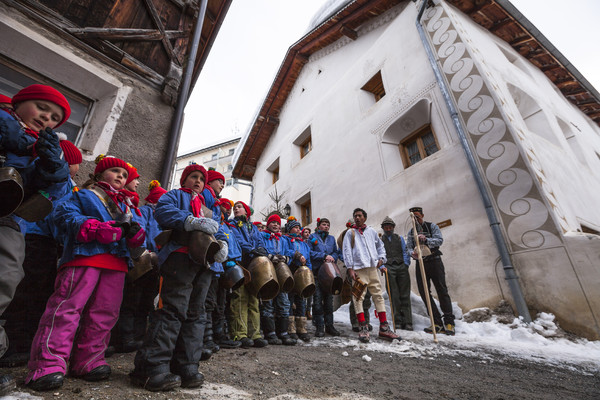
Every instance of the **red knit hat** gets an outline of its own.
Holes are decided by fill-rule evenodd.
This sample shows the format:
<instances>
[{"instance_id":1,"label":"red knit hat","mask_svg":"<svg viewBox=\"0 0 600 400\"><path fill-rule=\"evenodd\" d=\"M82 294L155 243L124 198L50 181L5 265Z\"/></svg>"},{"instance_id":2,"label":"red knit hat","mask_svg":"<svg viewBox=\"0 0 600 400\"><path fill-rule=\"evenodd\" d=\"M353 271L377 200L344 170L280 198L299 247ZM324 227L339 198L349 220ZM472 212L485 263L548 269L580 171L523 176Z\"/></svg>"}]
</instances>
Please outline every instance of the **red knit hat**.
<instances>
[{"instance_id":1,"label":"red knit hat","mask_svg":"<svg viewBox=\"0 0 600 400\"><path fill-rule=\"evenodd\" d=\"M10 104L12 103L12 99L9 97L2 94L0 94L0 103L6 103Z\"/></svg>"},{"instance_id":2,"label":"red knit hat","mask_svg":"<svg viewBox=\"0 0 600 400\"><path fill-rule=\"evenodd\" d=\"M63 151L65 159L69 165L74 165L82 163L82 155L80 151L73 143L68 140L61 140L59 143Z\"/></svg>"},{"instance_id":3,"label":"red knit hat","mask_svg":"<svg viewBox=\"0 0 600 400\"><path fill-rule=\"evenodd\" d=\"M220 198L222 199L217 200L216 204L219 206L222 206L226 208L227 210L231 210L232 206L233 207L232 203L234 203L230 200L225 198Z\"/></svg>"},{"instance_id":4,"label":"red knit hat","mask_svg":"<svg viewBox=\"0 0 600 400\"><path fill-rule=\"evenodd\" d=\"M24 88L12 97L12 103L14 107L21 102L29 100L46 100L54 103L63 109L64 113L63 119L57 124L55 128L61 125L66 121L67 121L71 113L71 108L66 98L57 90L49 86L39 84L35 84Z\"/></svg>"},{"instance_id":5,"label":"red knit hat","mask_svg":"<svg viewBox=\"0 0 600 400\"><path fill-rule=\"evenodd\" d=\"M149 194L145 199L145 201L149 203L156 204L160 198L163 194L168 193L166 192L168 191L161 187L160 182L156 180L152 180L149 185Z\"/></svg>"},{"instance_id":6,"label":"red knit hat","mask_svg":"<svg viewBox=\"0 0 600 400\"><path fill-rule=\"evenodd\" d=\"M97 165L94 171L94 175L100 174L109 168L116 167L120 167L125 169L129 172L129 165L124 161L115 157L103 155L105 154L102 154L97 157L95 161Z\"/></svg>"},{"instance_id":7,"label":"red knit hat","mask_svg":"<svg viewBox=\"0 0 600 400\"><path fill-rule=\"evenodd\" d=\"M210 183L212 181L220 179L225 183L225 179L223 175L219 172L218 171L209 169L207 172L207 179L206 184Z\"/></svg>"},{"instance_id":8,"label":"red knit hat","mask_svg":"<svg viewBox=\"0 0 600 400\"><path fill-rule=\"evenodd\" d=\"M207 172L204 167L198 164L193 163L193 164L188 165L184 170L182 174L180 179L180 183L181 187L183 187L185 181L190 174L195 171L199 171L203 174L205 179L205 184L207 180Z\"/></svg>"},{"instance_id":9,"label":"red knit hat","mask_svg":"<svg viewBox=\"0 0 600 400\"><path fill-rule=\"evenodd\" d=\"M129 163L127 163L128 167L128 178L126 182L126 186L128 184L135 179L140 177L139 173L137 172L137 168L136 168L132 165Z\"/></svg>"},{"instance_id":10,"label":"red knit hat","mask_svg":"<svg viewBox=\"0 0 600 400\"><path fill-rule=\"evenodd\" d=\"M253 213L253 212L252 208L243 202L241 201L236 201L235 204L242 204L246 212L246 217L249 218Z\"/></svg>"},{"instance_id":11,"label":"red knit hat","mask_svg":"<svg viewBox=\"0 0 600 400\"><path fill-rule=\"evenodd\" d=\"M272 215L268 217L267 221L267 225L274 221L279 223L280 226L281 224L281 218L280 216L276 214L272 214Z\"/></svg>"}]
</instances>

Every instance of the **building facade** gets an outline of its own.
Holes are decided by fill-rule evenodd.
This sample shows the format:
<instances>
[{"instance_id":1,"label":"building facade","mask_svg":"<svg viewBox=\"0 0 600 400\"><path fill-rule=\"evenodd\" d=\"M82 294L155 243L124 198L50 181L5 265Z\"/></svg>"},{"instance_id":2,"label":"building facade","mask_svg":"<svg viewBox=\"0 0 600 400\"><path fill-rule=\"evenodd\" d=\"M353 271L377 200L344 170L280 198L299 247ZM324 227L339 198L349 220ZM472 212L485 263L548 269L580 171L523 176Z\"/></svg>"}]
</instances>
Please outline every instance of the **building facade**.
<instances>
[{"instance_id":1,"label":"building facade","mask_svg":"<svg viewBox=\"0 0 600 400\"><path fill-rule=\"evenodd\" d=\"M168 0L150 2L106 0L89 1L75 0L7 0L0 3L0 93L11 96L24 87L34 83L51 85L66 95L72 108L71 118L60 128L82 152L84 161L75 180L80 184L87 180L95 166L93 161L100 153L120 157L137 167L141 176L140 195L145 198L149 181L161 177L168 159L170 143L176 143L179 130L173 127L180 93L189 92L198 76L229 7L231 0L173 2ZM187 64L193 49L196 53L195 62ZM197 44L193 40L196 27L200 33ZM189 66L190 80L184 85Z\"/></svg>"},{"instance_id":2,"label":"building facade","mask_svg":"<svg viewBox=\"0 0 600 400\"><path fill-rule=\"evenodd\" d=\"M515 305L504 272L505 267L496 241L501 240L506 247L528 310L534 315L541 311L554 313L563 328L589 338L600 339L600 171L599 95L547 42L507 1L484 2L438 1L427 7L419 20L424 34L420 37L417 22L421 1L343 1L334 13L316 21L312 30L290 48L255 122L242 141L234 165L234 176L251 178L256 189L255 209L262 212L272 206L268 194L276 188L285 193L293 215L301 216L303 223L313 227L317 217L329 217L333 233L341 232L356 206L369 212L368 224L378 227L387 214L395 220L398 233L406 235L410 227L408 208L417 205L424 207L425 219L440 224L445 240L443 250L448 284L453 298L463 310L486 306L495 307L503 298ZM490 213L495 215L501 238L495 236L490 225ZM437 77L432 68L432 60L440 71Z\"/></svg>"},{"instance_id":3,"label":"building facade","mask_svg":"<svg viewBox=\"0 0 600 400\"><path fill-rule=\"evenodd\" d=\"M176 160L174 175L170 189L178 188L181 175L186 166L192 163L200 164L207 169L211 168L223 174L225 178L225 187L221 193L221 197L236 201L241 200L247 204L251 204L252 188L251 183L246 181L241 181L232 177L233 165L233 156L240 141L240 137L236 137L179 155Z\"/></svg>"}]
</instances>

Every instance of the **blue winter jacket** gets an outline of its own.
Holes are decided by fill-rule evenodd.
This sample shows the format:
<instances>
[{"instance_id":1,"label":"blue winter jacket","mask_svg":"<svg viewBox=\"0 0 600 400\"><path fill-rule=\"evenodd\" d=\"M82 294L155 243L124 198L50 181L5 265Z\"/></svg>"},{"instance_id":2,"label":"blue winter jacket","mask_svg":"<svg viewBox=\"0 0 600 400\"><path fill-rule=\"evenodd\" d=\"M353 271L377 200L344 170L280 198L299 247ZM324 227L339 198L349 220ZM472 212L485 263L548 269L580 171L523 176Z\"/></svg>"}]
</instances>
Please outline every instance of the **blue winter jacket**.
<instances>
[{"instance_id":1,"label":"blue winter jacket","mask_svg":"<svg viewBox=\"0 0 600 400\"><path fill-rule=\"evenodd\" d=\"M260 237L260 233L257 227L248 221L243 221L235 217L234 219L229 221L229 225L235 239L238 243L242 251L242 256L249 254L253 250L263 245Z\"/></svg>"},{"instance_id":2,"label":"blue winter jacket","mask_svg":"<svg viewBox=\"0 0 600 400\"><path fill-rule=\"evenodd\" d=\"M289 245L289 241L285 239L284 235L278 238L272 237L270 232L264 231L260 233L262 245L266 250L270 254L284 255L286 256L290 253Z\"/></svg>"},{"instance_id":3,"label":"blue winter jacket","mask_svg":"<svg viewBox=\"0 0 600 400\"><path fill-rule=\"evenodd\" d=\"M324 242L318 230L317 232L311 234L307 241L311 250L310 255L312 265L315 272L318 271L319 267L323 264L326 256L329 255L333 257L336 262L340 255L335 238L329 234L326 236Z\"/></svg>"},{"instance_id":4,"label":"blue winter jacket","mask_svg":"<svg viewBox=\"0 0 600 400\"><path fill-rule=\"evenodd\" d=\"M305 242L299 239L299 237L295 237L288 235L284 236L288 244L288 254L285 254L293 260L294 255L297 251L301 253L306 259L306 264L312 271L312 264L310 258L311 251L309 245ZM296 260L290 262L291 266L298 266L301 264Z\"/></svg>"},{"instance_id":5,"label":"blue winter jacket","mask_svg":"<svg viewBox=\"0 0 600 400\"><path fill-rule=\"evenodd\" d=\"M212 218L217 222L221 223L221 211L220 206L215 203L217 199L213 196L213 192L209 189L205 187L202 193L205 200L206 207L212 210Z\"/></svg>"},{"instance_id":6,"label":"blue winter jacket","mask_svg":"<svg viewBox=\"0 0 600 400\"><path fill-rule=\"evenodd\" d=\"M154 238L163 231L161 229L155 218L155 212L156 204L147 204L138 208L141 212L144 223L142 226L146 232L146 237L145 246L148 251L157 252L157 249Z\"/></svg>"},{"instance_id":7,"label":"blue winter jacket","mask_svg":"<svg viewBox=\"0 0 600 400\"><path fill-rule=\"evenodd\" d=\"M64 247L62 256L59 264L61 265L72 260L77 256L89 256L101 254L110 254L127 259L129 267L132 266L130 258L130 254L126 243L126 239L122 237L119 241L106 244L102 244L94 240L87 243L82 243L76 240L82 224L89 219L94 219L104 222L112 221L113 219L104 205L95 193L89 190L81 190L72 194L65 201L58 205L51 215L52 223L58 225L58 230L61 234ZM127 209L123 203L118 204L124 212Z\"/></svg>"}]
</instances>

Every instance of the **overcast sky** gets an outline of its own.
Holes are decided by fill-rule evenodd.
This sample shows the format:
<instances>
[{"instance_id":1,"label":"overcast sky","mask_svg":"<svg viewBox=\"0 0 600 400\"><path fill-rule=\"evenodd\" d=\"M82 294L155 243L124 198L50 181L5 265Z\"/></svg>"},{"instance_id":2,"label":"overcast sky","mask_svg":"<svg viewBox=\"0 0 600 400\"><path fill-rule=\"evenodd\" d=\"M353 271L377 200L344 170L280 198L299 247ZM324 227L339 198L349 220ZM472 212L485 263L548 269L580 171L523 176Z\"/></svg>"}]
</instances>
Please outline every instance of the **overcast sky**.
<instances>
[{"instance_id":1,"label":"overcast sky","mask_svg":"<svg viewBox=\"0 0 600 400\"><path fill-rule=\"evenodd\" d=\"M306 33L310 20L327 0L241 0L233 2L226 17L186 107L184 124L178 153L182 154L237 136L243 136L270 86L289 47L297 41ZM600 53L595 42L600 36L600 0L510 0L596 88L600 90Z\"/></svg>"}]
</instances>

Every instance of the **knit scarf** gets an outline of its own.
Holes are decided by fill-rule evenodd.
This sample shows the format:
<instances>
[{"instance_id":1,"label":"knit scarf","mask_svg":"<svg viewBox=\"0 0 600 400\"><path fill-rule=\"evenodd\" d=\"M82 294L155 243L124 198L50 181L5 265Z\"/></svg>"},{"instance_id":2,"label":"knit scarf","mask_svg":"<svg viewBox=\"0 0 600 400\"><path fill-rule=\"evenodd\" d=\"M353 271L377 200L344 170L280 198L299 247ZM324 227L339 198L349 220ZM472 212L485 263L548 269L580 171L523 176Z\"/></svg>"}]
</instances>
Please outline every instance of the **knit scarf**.
<instances>
[{"instance_id":1,"label":"knit scarf","mask_svg":"<svg viewBox=\"0 0 600 400\"><path fill-rule=\"evenodd\" d=\"M118 205L120 203L126 203L127 196L124 192L124 190L118 190L114 188L109 184L103 181L95 182L95 186L99 187L104 190L109 197Z\"/></svg>"},{"instance_id":2,"label":"knit scarf","mask_svg":"<svg viewBox=\"0 0 600 400\"><path fill-rule=\"evenodd\" d=\"M357 229L361 235L363 235L365 230L367 227L367 225L366 224L359 227L355 224L353 224L352 227L353 229Z\"/></svg>"},{"instance_id":3,"label":"knit scarf","mask_svg":"<svg viewBox=\"0 0 600 400\"><path fill-rule=\"evenodd\" d=\"M323 242L324 242L327 236L328 236L328 232L322 231L317 231L316 233L320 236Z\"/></svg>"},{"instance_id":4,"label":"knit scarf","mask_svg":"<svg viewBox=\"0 0 600 400\"><path fill-rule=\"evenodd\" d=\"M303 241L302 237L298 234L292 233L290 233L286 236L290 237L290 239L292 243L296 240L303 242L301 241Z\"/></svg>"},{"instance_id":5,"label":"knit scarf","mask_svg":"<svg viewBox=\"0 0 600 400\"><path fill-rule=\"evenodd\" d=\"M271 240L275 239L276 240L280 240L281 236L282 236L280 232L274 232L266 231L271 234L270 235L269 239Z\"/></svg>"},{"instance_id":6,"label":"knit scarf","mask_svg":"<svg viewBox=\"0 0 600 400\"><path fill-rule=\"evenodd\" d=\"M182 188L178 189L181 190L187 193L191 194L191 200L190 204L192 211L194 217L204 217L203 211L202 210L202 206L204 203L204 199L202 196L188 188Z\"/></svg>"},{"instance_id":7,"label":"knit scarf","mask_svg":"<svg viewBox=\"0 0 600 400\"><path fill-rule=\"evenodd\" d=\"M126 189L122 189L122 192L124 192L126 196L125 202L130 208L135 210L135 211L138 216L142 216L142 214L138 207L139 203L139 194L136 192L130 191Z\"/></svg>"}]
</instances>

